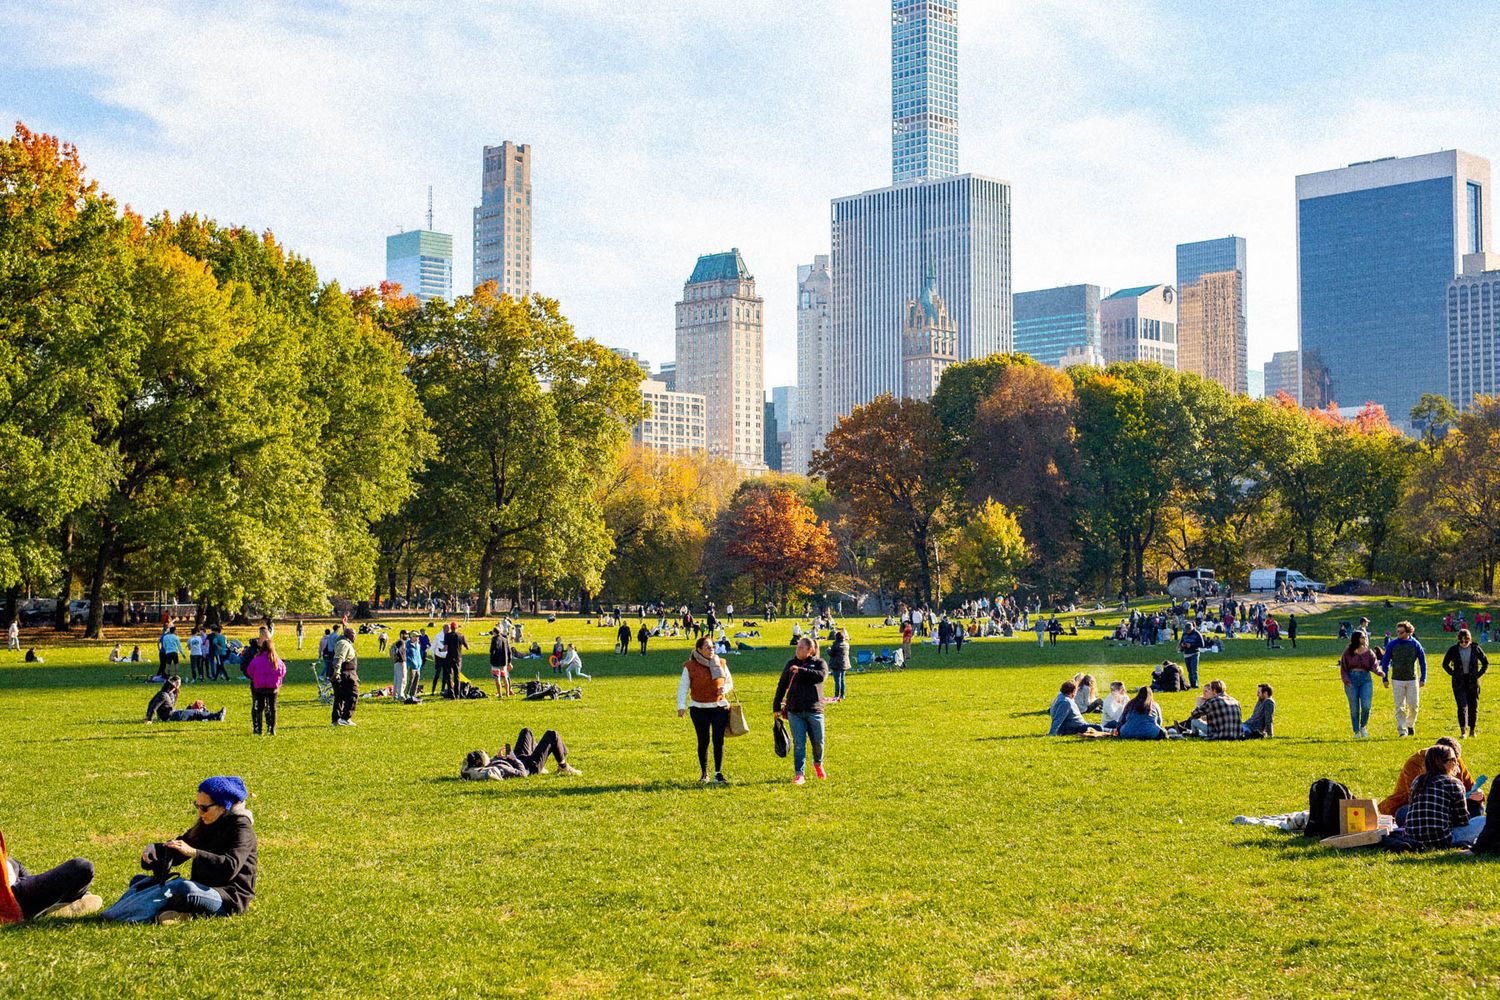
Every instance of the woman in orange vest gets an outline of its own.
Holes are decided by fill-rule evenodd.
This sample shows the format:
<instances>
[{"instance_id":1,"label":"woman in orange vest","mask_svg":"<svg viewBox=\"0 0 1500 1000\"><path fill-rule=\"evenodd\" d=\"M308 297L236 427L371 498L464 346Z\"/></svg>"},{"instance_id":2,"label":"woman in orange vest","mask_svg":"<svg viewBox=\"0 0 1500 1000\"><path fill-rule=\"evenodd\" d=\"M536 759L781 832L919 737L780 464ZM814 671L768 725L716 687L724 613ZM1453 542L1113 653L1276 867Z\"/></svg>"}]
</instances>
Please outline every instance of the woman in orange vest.
<instances>
[{"instance_id":1,"label":"woman in orange vest","mask_svg":"<svg viewBox=\"0 0 1500 1000\"><path fill-rule=\"evenodd\" d=\"M733 688L733 681L725 661L714 652L714 641L711 635L705 633L698 640L683 668L678 691L678 716L690 713L697 737L697 750L702 783L728 784L723 772L723 743L730 716L730 707L726 696ZM710 779L707 752L711 738L713 747L715 772Z\"/></svg>"}]
</instances>

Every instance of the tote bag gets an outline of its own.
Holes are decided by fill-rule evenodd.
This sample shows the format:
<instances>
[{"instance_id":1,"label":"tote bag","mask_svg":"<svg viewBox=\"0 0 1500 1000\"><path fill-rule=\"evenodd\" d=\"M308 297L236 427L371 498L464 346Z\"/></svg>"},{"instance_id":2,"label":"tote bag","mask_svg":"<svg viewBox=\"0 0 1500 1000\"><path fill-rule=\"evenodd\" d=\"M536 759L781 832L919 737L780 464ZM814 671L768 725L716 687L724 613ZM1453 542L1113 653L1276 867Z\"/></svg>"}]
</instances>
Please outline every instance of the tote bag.
<instances>
[{"instance_id":1,"label":"tote bag","mask_svg":"<svg viewBox=\"0 0 1500 1000\"><path fill-rule=\"evenodd\" d=\"M737 699L729 708L729 720L726 732L726 736L735 737L746 735L750 729L743 706Z\"/></svg>"}]
</instances>

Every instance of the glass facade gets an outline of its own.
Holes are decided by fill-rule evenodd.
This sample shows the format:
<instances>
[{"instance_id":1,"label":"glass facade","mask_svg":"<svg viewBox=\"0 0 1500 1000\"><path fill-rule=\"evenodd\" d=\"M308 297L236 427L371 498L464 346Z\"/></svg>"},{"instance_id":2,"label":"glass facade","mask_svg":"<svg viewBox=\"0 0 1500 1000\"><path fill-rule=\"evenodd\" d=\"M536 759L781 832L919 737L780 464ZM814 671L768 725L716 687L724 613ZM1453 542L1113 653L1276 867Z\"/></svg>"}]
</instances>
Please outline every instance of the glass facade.
<instances>
[{"instance_id":1,"label":"glass facade","mask_svg":"<svg viewBox=\"0 0 1500 1000\"><path fill-rule=\"evenodd\" d=\"M1422 393L1447 391L1445 292L1456 270L1455 179L1451 176L1305 198L1298 201L1300 331L1304 380L1311 371L1326 388L1329 399L1341 406L1358 406L1368 401L1382 403L1392 421L1405 422Z\"/></svg>"},{"instance_id":2,"label":"glass facade","mask_svg":"<svg viewBox=\"0 0 1500 1000\"><path fill-rule=\"evenodd\" d=\"M1481 253L1484 247L1483 218L1484 220L1483 190L1481 185L1470 180L1466 185L1467 243L1465 253Z\"/></svg>"},{"instance_id":3,"label":"glass facade","mask_svg":"<svg viewBox=\"0 0 1500 1000\"><path fill-rule=\"evenodd\" d=\"M906 303L921 291L929 267L936 275L936 285L957 328L957 357L961 362L1012 348L1010 187L1001 181L969 175L955 177L882 189L834 200L832 208L831 275L833 294L830 353L837 374L829 379L827 425L884 392L900 397L903 387L903 322Z\"/></svg>"},{"instance_id":4,"label":"glass facade","mask_svg":"<svg viewBox=\"0 0 1500 1000\"><path fill-rule=\"evenodd\" d=\"M957 0L892 0L892 163L894 183L948 176L958 173L958 77Z\"/></svg>"},{"instance_id":5,"label":"glass facade","mask_svg":"<svg viewBox=\"0 0 1500 1000\"><path fill-rule=\"evenodd\" d=\"M452 235L426 230L416 230L387 237L386 260L386 281L399 285L406 293L416 295L423 303L437 298L452 299L453 239Z\"/></svg>"},{"instance_id":6,"label":"glass facade","mask_svg":"<svg viewBox=\"0 0 1500 1000\"><path fill-rule=\"evenodd\" d=\"M1084 284L1017 293L1013 296L1013 351L1027 354L1040 363L1056 366L1069 350L1101 349L1100 314L1100 286Z\"/></svg>"}]
</instances>

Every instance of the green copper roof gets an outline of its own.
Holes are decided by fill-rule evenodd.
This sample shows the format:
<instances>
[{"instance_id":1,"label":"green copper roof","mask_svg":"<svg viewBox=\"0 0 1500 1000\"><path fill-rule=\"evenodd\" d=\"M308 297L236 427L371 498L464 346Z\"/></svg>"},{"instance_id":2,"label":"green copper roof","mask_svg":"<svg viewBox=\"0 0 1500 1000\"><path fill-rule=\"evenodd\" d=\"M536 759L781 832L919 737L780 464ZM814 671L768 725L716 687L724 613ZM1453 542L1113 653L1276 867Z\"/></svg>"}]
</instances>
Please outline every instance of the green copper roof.
<instances>
[{"instance_id":1,"label":"green copper roof","mask_svg":"<svg viewBox=\"0 0 1500 1000\"><path fill-rule=\"evenodd\" d=\"M1113 299L1140 297L1155 288L1160 287L1157 285L1140 286L1118 290L1106 298Z\"/></svg>"},{"instance_id":2,"label":"green copper roof","mask_svg":"<svg viewBox=\"0 0 1500 1000\"><path fill-rule=\"evenodd\" d=\"M695 283L728 280L753 280L737 248L733 248L730 252L704 255L699 257L688 283Z\"/></svg>"}]
</instances>

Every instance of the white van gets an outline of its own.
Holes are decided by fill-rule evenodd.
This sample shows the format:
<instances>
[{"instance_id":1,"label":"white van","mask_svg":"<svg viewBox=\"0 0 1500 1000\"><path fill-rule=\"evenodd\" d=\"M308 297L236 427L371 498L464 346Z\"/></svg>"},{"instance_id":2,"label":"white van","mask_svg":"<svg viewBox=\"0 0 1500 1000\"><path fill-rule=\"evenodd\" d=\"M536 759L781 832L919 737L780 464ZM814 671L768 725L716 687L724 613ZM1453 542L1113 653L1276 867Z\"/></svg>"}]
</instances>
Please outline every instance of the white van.
<instances>
[{"instance_id":1,"label":"white van","mask_svg":"<svg viewBox=\"0 0 1500 1000\"><path fill-rule=\"evenodd\" d=\"M1249 581L1249 591L1254 592L1273 592L1284 584L1289 585L1295 589L1305 589L1321 593L1326 589L1325 584L1310 579L1299 571L1283 568L1252 569Z\"/></svg>"}]
</instances>

